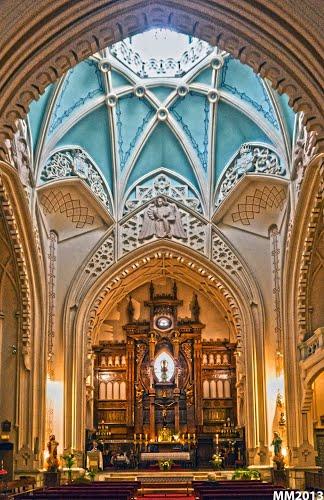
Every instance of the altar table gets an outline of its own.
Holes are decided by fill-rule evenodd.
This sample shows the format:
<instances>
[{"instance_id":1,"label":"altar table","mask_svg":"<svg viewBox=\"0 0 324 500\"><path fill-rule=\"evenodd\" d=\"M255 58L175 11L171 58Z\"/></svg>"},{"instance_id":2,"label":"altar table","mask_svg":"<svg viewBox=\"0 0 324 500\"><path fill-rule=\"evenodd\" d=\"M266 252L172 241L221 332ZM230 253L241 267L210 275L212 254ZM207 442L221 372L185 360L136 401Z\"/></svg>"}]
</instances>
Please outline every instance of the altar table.
<instances>
[{"instance_id":1,"label":"altar table","mask_svg":"<svg viewBox=\"0 0 324 500\"><path fill-rule=\"evenodd\" d=\"M167 460L169 459L175 461L190 461L191 459L190 454L189 452L177 451L179 452L171 451L162 451L158 452L144 452L140 454L140 460L143 461L152 461Z\"/></svg>"}]
</instances>

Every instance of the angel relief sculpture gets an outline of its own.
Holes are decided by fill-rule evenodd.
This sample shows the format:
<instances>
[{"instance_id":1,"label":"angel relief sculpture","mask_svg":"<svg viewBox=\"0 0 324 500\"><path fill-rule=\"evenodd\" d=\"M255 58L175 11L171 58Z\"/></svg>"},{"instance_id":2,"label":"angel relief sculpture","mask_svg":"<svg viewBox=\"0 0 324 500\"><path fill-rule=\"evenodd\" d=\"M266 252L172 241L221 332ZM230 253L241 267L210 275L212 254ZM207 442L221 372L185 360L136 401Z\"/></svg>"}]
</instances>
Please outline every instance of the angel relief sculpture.
<instances>
[{"instance_id":1,"label":"angel relief sculpture","mask_svg":"<svg viewBox=\"0 0 324 500\"><path fill-rule=\"evenodd\" d=\"M139 236L139 240L144 240L155 236L159 238L169 238L173 237L181 239L187 239L187 236L181 220L181 216L176 204L168 202L164 196L158 196L153 202L149 204L144 213L144 218L142 227Z\"/></svg>"}]
</instances>

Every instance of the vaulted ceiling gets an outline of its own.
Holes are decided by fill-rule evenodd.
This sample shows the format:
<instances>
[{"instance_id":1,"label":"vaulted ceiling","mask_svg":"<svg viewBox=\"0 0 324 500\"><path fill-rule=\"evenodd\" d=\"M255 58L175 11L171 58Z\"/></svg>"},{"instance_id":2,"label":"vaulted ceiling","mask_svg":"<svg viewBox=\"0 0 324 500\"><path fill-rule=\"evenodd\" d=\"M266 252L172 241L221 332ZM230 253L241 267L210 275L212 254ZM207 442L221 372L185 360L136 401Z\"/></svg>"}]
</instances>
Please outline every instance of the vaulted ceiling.
<instances>
[{"instance_id":1,"label":"vaulted ceiling","mask_svg":"<svg viewBox=\"0 0 324 500\"><path fill-rule=\"evenodd\" d=\"M151 186L153 178L158 178L160 185L171 186L193 203L195 208L207 218L211 218L226 193L223 187L234 165L244 169L252 157L262 164L253 171L278 174L289 179L295 115L288 106L286 96L280 96L249 68L219 49L197 39L165 30L152 30L116 44L80 63L70 70L56 84L49 86L39 100L31 105L28 119L35 174L38 186L51 181L76 175L87 180L89 185L114 218L121 218ZM271 162L277 169L268 169Z\"/></svg>"}]
</instances>

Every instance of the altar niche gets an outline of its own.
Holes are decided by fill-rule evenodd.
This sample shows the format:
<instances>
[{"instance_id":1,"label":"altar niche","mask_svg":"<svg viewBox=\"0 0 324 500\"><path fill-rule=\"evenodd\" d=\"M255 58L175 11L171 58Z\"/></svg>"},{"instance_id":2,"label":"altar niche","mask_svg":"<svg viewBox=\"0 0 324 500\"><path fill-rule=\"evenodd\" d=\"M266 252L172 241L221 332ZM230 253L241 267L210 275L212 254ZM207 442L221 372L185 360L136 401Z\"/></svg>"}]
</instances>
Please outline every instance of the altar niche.
<instances>
[{"instance_id":1,"label":"altar niche","mask_svg":"<svg viewBox=\"0 0 324 500\"><path fill-rule=\"evenodd\" d=\"M149 320L134 319L134 304L130 296L127 309L128 321L123 327L126 339L124 343L105 342L94 348L96 355L95 367L97 388L94 409L94 426L107 429L106 441L112 444L118 442L128 442L141 452L148 452L154 443L179 443L189 451L195 450L199 465L207 465L215 448L237 457L243 457L242 431L237 430L235 344L226 340L202 341L202 332L205 326L200 320L200 307L197 294L193 294L190 306L191 317L179 318L177 309L184 304L179 298L176 282L172 285L170 293L156 294L153 282L148 286L148 298L142 306L149 309Z\"/></svg>"}]
</instances>

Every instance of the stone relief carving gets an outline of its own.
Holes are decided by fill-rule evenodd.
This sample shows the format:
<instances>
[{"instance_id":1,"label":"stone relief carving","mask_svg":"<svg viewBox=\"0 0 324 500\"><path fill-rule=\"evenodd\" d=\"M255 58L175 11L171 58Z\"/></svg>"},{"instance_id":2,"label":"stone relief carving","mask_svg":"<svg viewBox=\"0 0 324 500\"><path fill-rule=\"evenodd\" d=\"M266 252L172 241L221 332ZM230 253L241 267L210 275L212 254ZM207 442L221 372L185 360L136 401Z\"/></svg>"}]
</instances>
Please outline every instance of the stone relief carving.
<instances>
[{"instance_id":1,"label":"stone relief carving","mask_svg":"<svg viewBox=\"0 0 324 500\"><path fill-rule=\"evenodd\" d=\"M135 194L135 198L126 200L123 212L124 215L132 211L149 200L161 195L162 196L166 196L180 202L194 210L202 214L201 204L199 199L191 194L186 184L178 185L172 184L172 180L165 174L160 174L151 180L150 184L145 186L141 185L136 186Z\"/></svg>"},{"instance_id":2,"label":"stone relief carving","mask_svg":"<svg viewBox=\"0 0 324 500\"><path fill-rule=\"evenodd\" d=\"M17 169L19 174L20 179L24 187L28 199L30 195L31 181L32 176L31 171L31 155L30 150L28 145L27 132L27 126L24 120L19 119L17 122L17 131L13 137L12 141L7 141L8 157L10 163L14 165Z\"/></svg>"},{"instance_id":3,"label":"stone relief carving","mask_svg":"<svg viewBox=\"0 0 324 500\"><path fill-rule=\"evenodd\" d=\"M84 180L93 192L103 203L111 211L111 206L108 191L105 185L103 178L84 151L80 149L73 150L66 150L55 153L50 157L42 171L41 178L44 181L76 176Z\"/></svg>"},{"instance_id":4,"label":"stone relief carving","mask_svg":"<svg viewBox=\"0 0 324 500\"><path fill-rule=\"evenodd\" d=\"M286 172L285 168L281 164L279 157L275 152L266 147L247 144L243 144L240 149L238 154L228 168L221 179L216 202L216 206L219 206L221 202L225 199L229 192L235 185L241 177L247 173L273 174L272 175L284 176Z\"/></svg>"},{"instance_id":5,"label":"stone relief carving","mask_svg":"<svg viewBox=\"0 0 324 500\"><path fill-rule=\"evenodd\" d=\"M308 165L312 159L316 154L318 150L318 145L316 145L316 132L307 132L306 127L302 126L303 115L302 112L299 118L298 134L292 156L292 163L296 181L296 191L298 196L299 194L306 169Z\"/></svg>"},{"instance_id":6,"label":"stone relief carving","mask_svg":"<svg viewBox=\"0 0 324 500\"><path fill-rule=\"evenodd\" d=\"M164 237L169 238L173 237L186 240L187 236L183 226L179 210L175 203L170 203L164 196L160 196L155 199L153 203L150 203L144 212L143 224L139 233L139 241L149 239L153 236L160 238Z\"/></svg>"},{"instance_id":7,"label":"stone relief carving","mask_svg":"<svg viewBox=\"0 0 324 500\"><path fill-rule=\"evenodd\" d=\"M122 255L135 249L145 241L153 240L164 237L177 240L199 252L205 253L207 223L195 217L191 213L179 208L174 204L169 202L165 199L161 205L153 203L121 224L121 247Z\"/></svg>"},{"instance_id":8,"label":"stone relief carving","mask_svg":"<svg viewBox=\"0 0 324 500\"><path fill-rule=\"evenodd\" d=\"M239 259L217 233L214 230L212 233L212 260L229 273L234 274L242 270L243 267Z\"/></svg>"}]
</instances>

